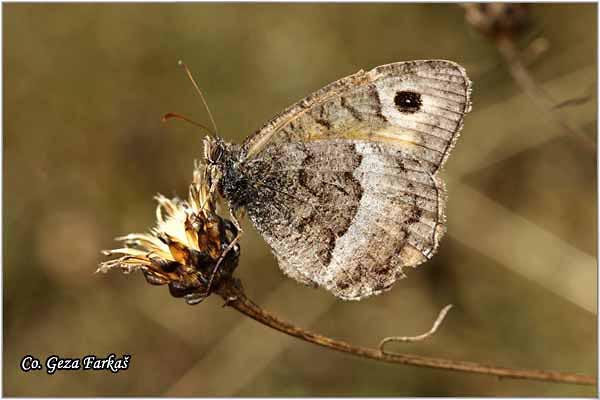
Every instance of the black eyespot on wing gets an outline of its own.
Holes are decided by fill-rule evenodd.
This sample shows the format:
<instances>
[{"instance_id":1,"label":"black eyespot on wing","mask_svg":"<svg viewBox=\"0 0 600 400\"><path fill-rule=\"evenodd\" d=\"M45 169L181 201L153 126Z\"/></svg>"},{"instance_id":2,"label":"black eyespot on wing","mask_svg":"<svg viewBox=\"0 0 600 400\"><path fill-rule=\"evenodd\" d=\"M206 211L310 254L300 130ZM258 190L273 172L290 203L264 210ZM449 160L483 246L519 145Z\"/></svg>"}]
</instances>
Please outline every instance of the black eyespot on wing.
<instances>
[{"instance_id":1,"label":"black eyespot on wing","mask_svg":"<svg viewBox=\"0 0 600 400\"><path fill-rule=\"evenodd\" d=\"M421 95L418 93L410 91L400 91L395 94L394 101L396 107L400 112L407 113L415 113L421 109L422 103Z\"/></svg>"}]
</instances>

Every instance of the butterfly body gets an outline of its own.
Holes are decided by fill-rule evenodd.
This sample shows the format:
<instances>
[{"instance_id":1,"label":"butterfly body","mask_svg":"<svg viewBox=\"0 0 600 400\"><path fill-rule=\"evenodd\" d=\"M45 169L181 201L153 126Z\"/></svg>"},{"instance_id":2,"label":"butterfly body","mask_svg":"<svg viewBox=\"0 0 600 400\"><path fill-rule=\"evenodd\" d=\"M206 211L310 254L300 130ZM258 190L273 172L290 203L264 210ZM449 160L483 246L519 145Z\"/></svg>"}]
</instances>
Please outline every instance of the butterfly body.
<instances>
[{"instance_id":1,"label":"butterfly body","mask_svg":"<svg viewBox=\"0 0 600 400\"><path fill-rule=\"evenodd\" d=\"M270 121L241 145L228 144L219 138L206 138L205 153L210 183L228 203L233 212L243 209L271 248L285 274L307 285L323 287L342 299L356 300L385 291L404 275L403 267L419 265L433 255L445 230L445 190L437 173L447 158L462 126L463 116L470 108L470 82L461 66L451 62L434 60L388 64L338 80L293 105Z\"/></svg>"}]
</instances>

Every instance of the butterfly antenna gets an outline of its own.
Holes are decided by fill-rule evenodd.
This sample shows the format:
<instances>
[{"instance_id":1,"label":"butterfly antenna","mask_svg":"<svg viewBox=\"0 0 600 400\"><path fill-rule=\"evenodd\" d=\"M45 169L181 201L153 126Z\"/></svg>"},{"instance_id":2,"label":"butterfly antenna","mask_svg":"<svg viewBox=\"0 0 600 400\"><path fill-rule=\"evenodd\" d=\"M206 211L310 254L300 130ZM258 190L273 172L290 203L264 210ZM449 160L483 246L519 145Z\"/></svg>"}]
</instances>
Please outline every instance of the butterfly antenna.
<instances>
[{"instance_id":1,"label":"butterfly antenna","mask_svg":"<svg viewBox=\"0 0 600 400\"><path fill-rule=\"evenodd\" d=\"M214 119L210 110L203 94L193 77L189 69L185 63L181 60L179 60L178 65L184 68L187 75L197 92L199 94L206 109L210 118L213 128L214 128L215 136L219 133L218 132Z\"/></svg>"},{"instance_id":2,"label":"butterfly antenna","mask_svg":"<svg viewBox=\"0 0 600 400\"><path fill-rule=\"evenodd\" d=\"M209 128L189 118L179 114L170 112L165 114L161 117L161 122L166 122L167 120L174 119L178 119L190 123L203 129L209 133L211 135L215 135L215 133Z\"/></svg>"}]
</instances>

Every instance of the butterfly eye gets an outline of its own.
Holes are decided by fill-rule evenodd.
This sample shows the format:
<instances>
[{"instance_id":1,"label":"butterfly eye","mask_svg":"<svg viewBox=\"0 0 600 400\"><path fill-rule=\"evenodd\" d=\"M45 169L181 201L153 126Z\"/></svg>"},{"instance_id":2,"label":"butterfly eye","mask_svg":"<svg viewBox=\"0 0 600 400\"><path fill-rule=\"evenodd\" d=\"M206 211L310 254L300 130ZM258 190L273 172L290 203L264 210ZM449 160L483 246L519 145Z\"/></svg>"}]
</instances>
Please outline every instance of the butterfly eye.
<instances>
[{"instance_id":1,"label":"butterfly eye","mask_svg":"<svg viewBox=\"0 0 600 400\"><path fill-rule=\"evenodd\" d=\"M223 154L223 146L222 142L210 137L205 138L204 156L206 161L210 164L214 164L218 163L221 158Z\"/></svg>"},{"instance_id":2,"label":"butterfly eye","mask_svg":"<svg viewBox=\"0 0 600 400\"><path fill-rule=\"evenodd\" d=\"M216 144L216 145L212 147L209 156L209 160L213 163L217 163L220 159L223 153L223 147L218 144Z\"/></svg>"},{"instance_id":3,"label":"butterfly eye","mask_svg":"<svg viewBox=\"0 0 600 400\"><path fill-rule=\"evenodd\" d=\"M407 113L414 113L420 110L422 103L421 95L418 93L410 91L400 91L395 94L394 101L396 107L400 112Z\"/></svg>"}]
</instances>

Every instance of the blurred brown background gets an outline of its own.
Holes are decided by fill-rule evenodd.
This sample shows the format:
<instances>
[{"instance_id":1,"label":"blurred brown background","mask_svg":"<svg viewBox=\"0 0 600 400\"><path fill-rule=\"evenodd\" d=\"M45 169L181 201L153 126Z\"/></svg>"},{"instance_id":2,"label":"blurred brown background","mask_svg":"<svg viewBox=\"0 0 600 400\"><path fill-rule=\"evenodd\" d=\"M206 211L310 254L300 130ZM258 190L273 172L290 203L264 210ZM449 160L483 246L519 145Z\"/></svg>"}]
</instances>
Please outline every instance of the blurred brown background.
<instances>
[{"instance_id":1,"label":"blurred brown background","mask_svg":"<svg viewBox=\"0 0 600 400\"><path fill-rule=\"evenodd\" d=\"M101 249L112 248L114 235L148 230L154 223L154 193L185 195L194 159L201 156L201 134L195 127L175 121L162 126L159 116L173 110L208 124L210 120L176 60L185 59L205 92L222 136L237 143L289 104L336 79L378 65L403 60L437 58L454 60L465 66L474 83L473 110L443 174L449 190L449 230L434 260L411 272L388 293L357 303L337 300L324 291L302 287L282 275L263 241L246 220L239 274L249 295L263 306L307 328L362 345L374 346L384 336L417 334L427 330L441 307L452 302L455 306L439 332L426 343L398 345L400 351L524 368L535 368L596 374L597 357L596 328L596 153L594 145L562 129L516 85L493 43L465 23L464 10L455 5L335 4L3 4L4 88L3 394L10 396L272 396L594 396L596 388L510 380L378 363L328 351L269 330L222 306L216 297L192 308L170 297L165 287L149 287L140 275L94 275ZM596 4L536 4L531 6L532 26L517 39L521 49L540 39L548 49L527 63L533 77L559 102L592 93L588 100L562 109L563 116L593 143L596 132ZM131 353L131 368L120 373L96 372L22 373L18 363L26 353L44 360L50 354L71 357Z\"/></svg>"}]
</instances>

